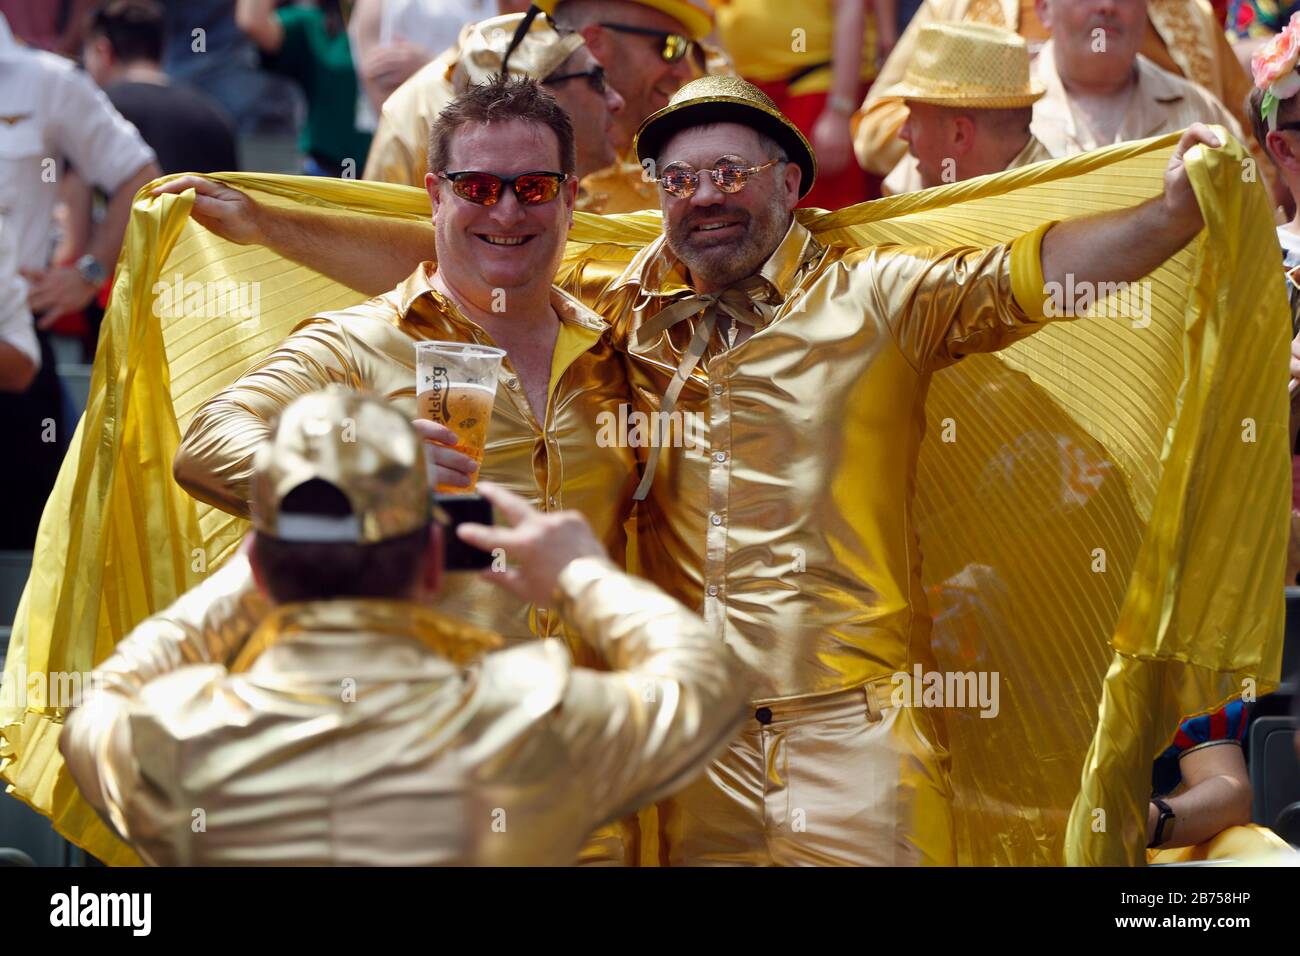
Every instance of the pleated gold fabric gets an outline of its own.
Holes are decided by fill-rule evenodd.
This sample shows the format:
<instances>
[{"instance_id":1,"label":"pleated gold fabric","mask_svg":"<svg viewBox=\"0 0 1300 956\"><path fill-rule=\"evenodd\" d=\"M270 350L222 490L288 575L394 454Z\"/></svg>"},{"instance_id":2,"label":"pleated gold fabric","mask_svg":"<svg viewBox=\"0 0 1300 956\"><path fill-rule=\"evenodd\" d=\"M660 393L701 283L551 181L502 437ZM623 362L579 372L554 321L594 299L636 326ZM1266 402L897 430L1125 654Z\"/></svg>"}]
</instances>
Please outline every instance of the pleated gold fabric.
<instances>
[{"instance_id":1,"label":"pleated gold fabric","mask_svg":"<svg viewBox=\"0 0 1300 956\"><path fill-rule=\"evenodd\" d=\"M1219 151L1194 150L1188 167L1210 228L1148 279L1149 323L1097 316L1051 326L995 354L969 356L931 378L914 504L938 670L997 672L1002 696L997 719L967 707L947 713L959 862L983 864L1142 863L1143 811L1152 761L1185 715L1208 711L1242 690L1266 693L1279 677L1289 484L1286 431L1288 311L1276 271L1277 250L1265 192L1242 175L1245 152L1234 142ZM170 465L180 432L198 405L272 348L302 316L354 304L363 297L265 251L225 244L188 221L188 199L166 197L138 203L102 339L88 408L43 519L33 576L16 620L6 674L90 669L135 624L203 577L196 554L216 565L238 541L242 524L185 496L171 481ZM838 211L800 211L800 219L820 245L991 246L1066 216L1132 205L1158 192L1174 135ZM17 795L50 816L63 834L112 863L131 859L71 787L56 748L62 708L5 703L3 773ZM428 216L427 197L413 190L365 183L233 175L227 180L265 202L304 204L342 215ZM576 218L566 281L599 292L659 231L657 214ZM255 319L153 315L157 284L179 270L192 279L261 280L262 303Z\"/></svg>"}]
</instances>

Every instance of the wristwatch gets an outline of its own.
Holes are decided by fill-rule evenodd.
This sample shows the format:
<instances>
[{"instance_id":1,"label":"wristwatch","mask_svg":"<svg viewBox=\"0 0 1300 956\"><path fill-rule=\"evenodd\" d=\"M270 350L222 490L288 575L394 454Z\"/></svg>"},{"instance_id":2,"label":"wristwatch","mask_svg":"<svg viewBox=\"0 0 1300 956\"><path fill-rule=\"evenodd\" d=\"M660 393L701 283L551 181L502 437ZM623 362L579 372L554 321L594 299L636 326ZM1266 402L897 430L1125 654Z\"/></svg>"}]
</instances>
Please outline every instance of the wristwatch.
<instances>
[{"instance_id":1,"label":"wristwatch","mask_svg":"<svg viewBox=\"0 0 1300 956\"><path fill-rule=\"evenodd\" d=\"M827 100L827 107L831 110L842 114L851 115L856 112L858 104L847 97L839 94L831 94Z\"/></svg>"},{"instance_id":2,"label":"wristwatch","mask_svg":"<svg viewBox=\"0 0 1300 956\"><path fill-rule=\"evenodd\" d=\"M107 280L108 274L104 266L91 254L87 253L83 255L75 262L74 267L83 280L97 289Z\"/></svg>"},{"instance_id":3,"label":"wristwatch","mask_svg":"<svg viewBox=\"0 0 1300 956\"><path fill-rule=\"evenodd\" d=\"M1158 797L1153 797L1149 801L1159 809L1159 815L1154 834L1147 848L1151 849L1159 847L1173 837L1176 820L1176 814L1165 801Z\"/></svg>"}]
</instances>

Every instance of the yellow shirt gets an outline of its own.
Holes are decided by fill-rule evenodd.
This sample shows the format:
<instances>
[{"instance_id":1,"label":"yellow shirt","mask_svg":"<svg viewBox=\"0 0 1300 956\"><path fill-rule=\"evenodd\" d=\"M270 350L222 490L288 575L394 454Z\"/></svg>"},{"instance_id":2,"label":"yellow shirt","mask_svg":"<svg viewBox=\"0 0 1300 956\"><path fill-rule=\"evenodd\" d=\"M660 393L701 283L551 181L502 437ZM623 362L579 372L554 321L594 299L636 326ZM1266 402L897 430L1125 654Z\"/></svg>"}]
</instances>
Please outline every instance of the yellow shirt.
<instances>
[{"instance_id":1,"label":"yellow shirt","mask_svg":"<svg viewBox=\"0 0 1300 956\"><path fill-rule=\"evenodd\" d=\"M1039 241L1047 225L1009 245L946 251L883 246L864 249L824 248L796 221L762 269L772 316L750 339L729 350L715 333L678 399L677 447L664 447L648 497L638 509L637 539L642 572L703 617L761 677L758 693L764 700L825 694L854 687L930 660L928 615L911 507L930 374L969 353L998 350L1044 326L1019 304L1043 301ZM629 355L629 377L638 408L655 412L693 334L694 319L682 322L646 343L637 340L637 329L666 305L692 292L661 237L637 255L612 283L576 268L562 273L559 283L578 290L615 324L617 340Z\"/></svg>"},{"instance_id":2,"label":"yellow shirt","mask_svg":"<svg viewBox=\"0 0 1300 956\"><path fill-rule=\"evenodd\" d=\"M202 406L192 420L173 462L178 482L195 497L236 515L248 515L248 488L254 450L268 436L273 418L296 397L332 382L370 389L416 418L414 340L431 339L491 343L490 336L430 287L433 265L427 262L393 291L346 310L304 321L275 351ZM583 512L615 561L622 563L626 545L624 528L636 479L635 455L630 449L598 444L599 412L616 412L628 395L623 365L614 352L609 328L597 315L556 289L551 301L562 321L554 351L545 422L538 422L507 357L502 367L480 476L506 486L546 511L573 507ZM461 586L450 588L440 608L452 616L517 640L557 633L553 616L540 611L530 627L528 606L502 599L495 586L466 573Z\"/></svg>"},{"instance_id":3,"label":"yellow shirt","mask_svg":"<svg viewBox=\"0 0 1300 956\"><path fill-rule=\"evenodd\" d=\"M696 617L648 584L590 557L572 562L559 578L560 611L613 672L576 668L560 642L547 639L492 653L500 638L413 603L378 600L334 600L274 608L247 643L222 640L210 629L198 643L192 625L245 590L248 563L241 555L170 608L141 624L98 669L86 702L68 718L63 745L73 777L90 802L151 863L172 865L568 865L575 861L590 831L651 801L701 771L737 730L751 678ZM203 808L203 828L194 828L193 808ZM350 678L355 695L339 693Z\"/></svg>"},{"instance_id":4,"label":"yellow shirt","mask_svg":"<svg viewBox=\"0 0 1300 956\"><path fill-rule=\"evenodd\" d=\"M715 10L717 36L733 60L736 72L745 79L761 82L785 79L815 64L828 64L799 81L792 90L798 94L828 91L832 80L831 60L833 44L834 10L831 0L796 3L789 0L710 0ZM876 74L874 21L868 15L864 29L861 79L868 81Z\"/></svg>"}]
</instances>

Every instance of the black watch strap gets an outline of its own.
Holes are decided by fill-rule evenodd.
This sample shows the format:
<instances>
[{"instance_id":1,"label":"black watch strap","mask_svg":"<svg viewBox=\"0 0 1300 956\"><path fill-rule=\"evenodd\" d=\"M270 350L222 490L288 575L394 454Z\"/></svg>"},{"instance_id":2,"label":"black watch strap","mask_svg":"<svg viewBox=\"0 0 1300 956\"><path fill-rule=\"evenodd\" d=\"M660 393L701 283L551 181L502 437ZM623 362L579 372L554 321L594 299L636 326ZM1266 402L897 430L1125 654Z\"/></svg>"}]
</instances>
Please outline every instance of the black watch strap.
<instances>
[{"instance_id":1,"label":"black watch strap","mask_svg":"<svg viewBox=\"0 0 1300 956\"><path fill-rule=\"evenodd\" d=\"M1148 847L1152 849L1160 847L1168 837L1166 830L1170 821L1176 820L1176 815L1170 806L1162 799L1158 797L1152 797L1150 802L1156 806L1160 812L1152 840Z\"/></svg>"}]
</instances>

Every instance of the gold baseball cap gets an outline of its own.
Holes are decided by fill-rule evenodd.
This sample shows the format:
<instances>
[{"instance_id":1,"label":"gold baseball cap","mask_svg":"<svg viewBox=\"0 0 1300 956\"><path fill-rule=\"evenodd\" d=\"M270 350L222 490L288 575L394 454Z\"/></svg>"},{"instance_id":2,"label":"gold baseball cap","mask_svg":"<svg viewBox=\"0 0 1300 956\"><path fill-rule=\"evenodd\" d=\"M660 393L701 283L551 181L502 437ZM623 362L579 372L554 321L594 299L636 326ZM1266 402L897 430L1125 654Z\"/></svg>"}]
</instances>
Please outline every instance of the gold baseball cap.
<instances>
[{"instance_id":1,"label":"gold baseball cap","mask_svg":"<svg viewBox=\"0 0 1300 956\"><path fill-rule=\"evenodd\" d=\"M461 92L471 86L483 84L502 72L502 61L509 50L508 74L542 80L557 70L573 52L586 44L579 33L561 33L541 18L533 20L528 31L511 50L515 34L526 17L522 13L489 18L466 26L460 36L458 61L451 74L451 81L456 91Z\"/></svg>"},{"instance_id":2,"label":"gold baseball cap","mask_svg":"<svg viewBox=\"0 0 1300 956\"><path fill-rule=\"evenodd\" d=\"M1028 107L1044 95L1045 88L1031 80L1029 55L1025 40L1014 32L985 24L958 22L942 22L924 25L919 32L915 49L902 80L882 92L881 99L905 99L941 106L977 109L1008 109Z\"/></svg>"},{"instance_id":3,"label":"gold baseball cap","mask_svg":"<svg viewBox=\"0 0 1300 956\"><path fill-rule=\"evenodd\" d=\"M633 146L640 161L655 160L663 146L674 134L686 128L715 123L736 123L748 126L776 140L803 172L799 194L801 198L812 188L816 174L816 160L812 147L799 129L779 110L771 99L755 86L736 76L708 75L689 82L679 89L667 105L654 113L643 122L634 139Z\"/></svg>"},{"instance_id":4,"label":"gold baseball cap","mask_svg":"<svg viewBox=\"0 0 1300 956\"><path fill-rule=\"evenodd\" d=\"M255 453L251 489L252 524L257 532L286 541L371 544L417 532L433 519L447 524L446 515L431 502L422 441L400 411L373 395L333 385L295 400L280 415L272 435ZM346 497L352 512L344 516L280 513L281 505L291 492L313 479L327 482Z\"/></svg>"},{"instance_id":5,"label":"gold baseball cap","mask_svg":"<svg viewBox=\"0 0 1300 956\"><path fill-rule=\"evenodd\" d=\"M661 12L678 21L683 27L687 36L693 40L698 40L708 35L713 30L713 22L710 14L687 0L631 0L639 5ZM553 15L557 6L564 0L539 0L534 5L549 15Z\"/></svg>"}]
</instances>

